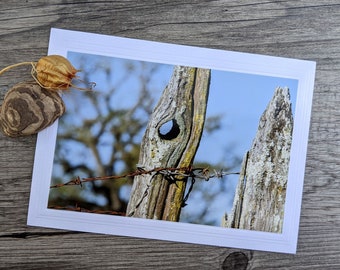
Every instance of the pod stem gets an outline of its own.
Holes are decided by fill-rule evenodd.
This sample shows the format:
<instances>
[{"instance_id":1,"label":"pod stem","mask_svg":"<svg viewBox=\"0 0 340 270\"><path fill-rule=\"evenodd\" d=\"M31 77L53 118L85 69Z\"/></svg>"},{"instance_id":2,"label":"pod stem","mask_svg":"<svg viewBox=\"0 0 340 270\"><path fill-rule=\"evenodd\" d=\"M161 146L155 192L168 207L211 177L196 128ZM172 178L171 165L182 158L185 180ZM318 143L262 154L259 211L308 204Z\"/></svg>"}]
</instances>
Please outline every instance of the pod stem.
<instances>
[{"instance_id":1,"label":"pod stem","mask_svg":"<svg viewBox=\"0 0 340 270\"><path fill-rule=\"evenodd\" d=\"M34 67L34 64L35 66L36 62L22 62L20 63L14 64L6 67L0 71L0 75L2 75L2 74L10 69L20 66L26 65L30 65Z\"/></svg>"}]
</instances>

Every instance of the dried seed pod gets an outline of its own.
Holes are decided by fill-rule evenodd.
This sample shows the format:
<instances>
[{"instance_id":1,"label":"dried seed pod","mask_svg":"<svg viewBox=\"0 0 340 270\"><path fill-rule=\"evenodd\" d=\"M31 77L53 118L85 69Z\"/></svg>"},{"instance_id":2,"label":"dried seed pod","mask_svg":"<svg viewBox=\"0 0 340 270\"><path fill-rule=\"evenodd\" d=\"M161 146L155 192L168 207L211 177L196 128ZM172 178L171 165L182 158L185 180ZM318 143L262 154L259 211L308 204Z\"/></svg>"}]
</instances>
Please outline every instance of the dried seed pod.
<instances>
[{"instance_id":1,"label":"dried seed pod","mask_svg":"<svg viewBox=\"0 0 340 270\"><path fill-rule=\"evenodd\" d=\"M18 66L29 65L33 66L31 72L32 76L39 85L45 89L58 91L59 90L67 90L71 87L81 90L92 90L96 84L93 82L89 83L88 88L84 88L78 87L72 84L72 79L76 78L76 74L79 70L75 69L69 61L65 57L58 55L51 55L40 58L38 62L24 62L12 65L5 68L0 71L0 75L8 70Z\"/></svg>"},{"instance_id":2,"label":"dried seed pod","mask_svg":"<svg viewBox=\"0 0 340 270\"><path fill-rule=\"evenodd\" d=\"M61 56L57 55L51 55L40 58L36 65L33 64L32 75L36 80L39 85L45 88L55 90L66 90L70 88L72 79L76 76L76 74L79 70L75 69L67 59Z\"/></svg>"},{"instance_id":3,"label":"dried seed pod","mask_svg":"<svg viewBox=\"0 0 340 270\"><path fill-rule=\"evenodd\" d=\"M65 112L65 105L58 93L53 91L49 91L43 88L35 82L18 83L6 93L2 106L0 108L0 123L3 133L11 137L15 137L35 134L40 131L49 126L59 117Z\"/></svg>"}]
</instances>

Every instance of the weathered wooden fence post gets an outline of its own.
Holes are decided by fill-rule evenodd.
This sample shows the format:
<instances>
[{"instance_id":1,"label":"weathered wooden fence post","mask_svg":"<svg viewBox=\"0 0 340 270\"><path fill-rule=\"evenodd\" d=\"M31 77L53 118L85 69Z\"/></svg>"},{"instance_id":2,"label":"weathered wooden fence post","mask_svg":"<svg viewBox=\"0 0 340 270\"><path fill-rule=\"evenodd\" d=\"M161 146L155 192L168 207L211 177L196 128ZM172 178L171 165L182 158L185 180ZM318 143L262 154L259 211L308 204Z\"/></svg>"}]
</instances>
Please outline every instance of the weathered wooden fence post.
<instances>
[{"instance_id":1,"label":"weathered wooden fence post","mask_svg":"<svg viewBox=\"0 0 340 270\"><path fill-rule=\"evenodd\" d=\"M157 168L171 168L186 167L191 166L200 141L204 125L210 81L210 70L180 66L175 66L173 74L150 118L147 128L142 141L139 159L139 165L147 170ZM171 183L160 174L144 174L135 177L127 210L127 216L176 221L179 220L186 184L186 179L175 179L175 182ZM162 133L161 128L164 124L172 125L170 132Z\"/></svg>"},{"instance_id":2,"label":"weathered wooden fence post","mask_svg":"<svg viewBox=\"0 0 340 270\"><path fill-rule=\"evenodd\" d=\"M227 218L224 226L227 227L244 229L280 233L282 230L288 175L293 125L293 118L288 88L277 88L272 99L261 117L257 133L250 150L245 155L243 162L238 185L236 190L232 212Z\"/></svg>"}]
</instances>

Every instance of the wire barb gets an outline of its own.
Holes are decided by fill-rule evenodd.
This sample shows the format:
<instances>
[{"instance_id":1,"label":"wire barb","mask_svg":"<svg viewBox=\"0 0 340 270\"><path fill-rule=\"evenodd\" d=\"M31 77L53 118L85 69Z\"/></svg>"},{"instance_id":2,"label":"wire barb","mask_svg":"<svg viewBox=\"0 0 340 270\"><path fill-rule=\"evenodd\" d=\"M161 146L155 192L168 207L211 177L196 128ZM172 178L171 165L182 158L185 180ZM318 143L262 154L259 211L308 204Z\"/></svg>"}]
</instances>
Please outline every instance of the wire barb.
<instances>
[{"instance_id":1,"label":"wire barb","mask_svg":"<svg viewBox=\"0 0 340 270\"><path fill-rule=\"evenodd\" d=\"M163 176L167 180L173 183L177 181L186 181L187 178L198 179L208 181L213 178L221 179L225 176L235 174L241 174L238 172L229 172L222 170L217 171L213 170L215 172L211 173L209 168L178 167L179 168L169 167L165 168L161 167L147 170L142 166L138 165L136 171L121 175L105 176L81 178L79 176L65 183L56 184L49 187L52 188L58 188L66 186L76 185L80 185L82 187L83 183L95 181L99 180L104 181L111 180L115 180L142 175L153 174L159 174Z\"/></svg>"}]
</instances>

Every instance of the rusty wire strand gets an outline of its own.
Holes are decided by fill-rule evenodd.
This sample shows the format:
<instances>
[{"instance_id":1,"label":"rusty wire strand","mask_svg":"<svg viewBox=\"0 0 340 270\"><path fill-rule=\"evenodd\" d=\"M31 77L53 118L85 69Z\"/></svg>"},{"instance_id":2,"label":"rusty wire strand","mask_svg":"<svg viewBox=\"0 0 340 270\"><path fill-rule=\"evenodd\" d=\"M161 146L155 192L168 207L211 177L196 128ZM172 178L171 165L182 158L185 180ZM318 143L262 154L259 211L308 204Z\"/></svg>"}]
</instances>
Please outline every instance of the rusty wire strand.
<instances>
[{"instance_id":1,"label":"rusty wire strand","mask_svg":"<svg viewBox=\"0 0 340 270\"><path fill-rule=\"evenodd\" d=\"M82 187L83 183L95 181L99 180L104 181L111 180L115 180L142 175L153 174L158 174L163 175L165 179L172 181L170 182L181 181L185 181L189 177L197 179L208 181L212 178L222 178L225 176L235 174L241 174L238 172L227 172L223 170L213 170L213 173L210 173L210 168L204 168L182 167L176 168L172 167L164 168L163 167L146 170L140 167L138 167L136 171L128 173L122 175L104 176L83 178L77 177L65 183L58 184L50 186L50 188L58 188L66 186L79 185Z\"/></svg>"},{"instance_id":2,"label":"rusty wire strand","mask_svg":"<svg viewBox=\"0 0 340 270\"><path fill-rule=\"evenodd\" d=\"M48 206L49 209L63 210L79 212L92 213L102 214L113 215L125 216L126 214L125 212L121 212L106 210L90 210L79 206L77 205L73 207L51 206Z\"/></svg>"}]
</instances>

